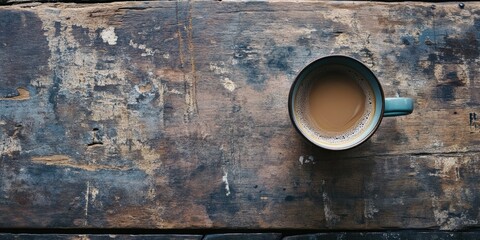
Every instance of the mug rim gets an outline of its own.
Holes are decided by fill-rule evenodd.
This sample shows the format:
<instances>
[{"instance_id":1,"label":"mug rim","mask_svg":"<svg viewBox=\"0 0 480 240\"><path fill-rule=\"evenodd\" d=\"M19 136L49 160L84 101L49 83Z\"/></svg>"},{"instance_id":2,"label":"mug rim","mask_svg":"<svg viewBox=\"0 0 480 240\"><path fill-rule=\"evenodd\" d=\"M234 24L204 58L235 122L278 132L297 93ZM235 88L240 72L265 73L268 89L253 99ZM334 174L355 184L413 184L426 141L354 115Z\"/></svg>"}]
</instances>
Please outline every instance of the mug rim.
<instances>
[{"instance_id":1,"label":"mug rim","mask_svg":"<svg viewBox=\"0 0 480 240\"><path fill-rule=\"evenodd\" d=\"M337 54L325 56L312 61L305 66L296 76L290 88L288 99L288 105L289 115L290 119L296 130L304 139L318 147L329 150L336 151L342 151L352 149L360 145L365 142L376 132L382 121L384 116L385 102L385 97L382 85L381 84L377 77L369 67L359 60L353 57L345 55ZM380 116L373 129L362 139L349 146L345 146L337 148L334 148L323 145L309 139L300 129L295 119L294 113L293 98L294 90L297 84L301 81L300 77L309 67L317 62L322 61L329 58L345 58L354 61L358 63L371 74L379 86L379 90L381 94L381 103L382 103Z\"/></svg>"}]
</instances>

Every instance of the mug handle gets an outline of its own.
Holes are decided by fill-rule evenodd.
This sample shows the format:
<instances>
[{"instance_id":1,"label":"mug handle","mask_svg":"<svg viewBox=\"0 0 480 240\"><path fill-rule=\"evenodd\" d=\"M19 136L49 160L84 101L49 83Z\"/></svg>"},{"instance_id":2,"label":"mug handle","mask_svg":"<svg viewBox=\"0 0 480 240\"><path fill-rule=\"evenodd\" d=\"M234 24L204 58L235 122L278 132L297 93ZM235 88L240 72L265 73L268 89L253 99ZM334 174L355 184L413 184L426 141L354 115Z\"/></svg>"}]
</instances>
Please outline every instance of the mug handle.
<instances>
[{"instance_id":1,"label":"mug handle","mask_svg":"<svg viewBox=\"0 0 480 240\"><path fill-rule=\"evenodd\" d=\"M405 98L399 97L397 98L385 98L385 102L384 117L389 117L407 115L412 113L414 108L413 99L411 98Z\"/></svg>"}]
</instances>

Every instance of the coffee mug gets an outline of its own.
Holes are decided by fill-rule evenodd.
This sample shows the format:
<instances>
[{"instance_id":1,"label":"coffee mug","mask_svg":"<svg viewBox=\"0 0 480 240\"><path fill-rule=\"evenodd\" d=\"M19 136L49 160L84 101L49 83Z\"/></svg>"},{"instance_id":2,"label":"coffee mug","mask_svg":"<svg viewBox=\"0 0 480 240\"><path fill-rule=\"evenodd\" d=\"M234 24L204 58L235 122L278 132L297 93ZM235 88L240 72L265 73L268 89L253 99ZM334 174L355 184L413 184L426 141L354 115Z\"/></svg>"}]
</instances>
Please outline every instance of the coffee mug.
<instances>
[{"instance_id":1,"label":"coffee mug","mask_svg":"<svg viewBox=\"0 0 480 240\"><path fill-rule=\"evenodd\" d=\"M389 117L407 115L413 112L413 100L409 98L385 98L380 82L371 70L361 62L353 58L339 55L333 55L318 59L307 66L297 76L290 89L288 107L291 120L298 132L309 141L319 147L331 150L346 150L359 145L369 139L379 127L383 117Z\"/></svg>"}]
</instances>

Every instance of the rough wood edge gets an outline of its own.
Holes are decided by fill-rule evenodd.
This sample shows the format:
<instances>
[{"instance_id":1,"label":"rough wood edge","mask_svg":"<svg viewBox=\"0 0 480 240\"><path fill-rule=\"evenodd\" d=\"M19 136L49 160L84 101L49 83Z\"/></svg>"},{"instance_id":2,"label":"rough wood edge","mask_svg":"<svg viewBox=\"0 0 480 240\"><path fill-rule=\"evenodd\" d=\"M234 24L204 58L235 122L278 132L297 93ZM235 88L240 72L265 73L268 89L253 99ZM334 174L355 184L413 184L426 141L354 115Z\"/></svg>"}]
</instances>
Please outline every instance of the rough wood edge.
<instances>
[{"instance_id":1,"label":"rough wood edge","mask_svg":"<svg viewBox=\"0 0 480 240\"><path fill-rule=\"evenodd\" d=\"M327 2L361 2L359 3L367 2L382 3L401 4L405 4L410 2L415 3L433 3L437 4L453 2L449 0L392 0L353 0L260 0L260 2L288 2L299 3L306 2L304 3ZM0 0L0 6L5 5L32 4L31 3L41 4L44 3L78 3L89 4L104 3L127 2L137 2L137 0L126 0L122 1L114 0ZM202 1L211 2L249 2L252 0L193 0L198 2ZM170 0L147 0L153 2L170 2ZM466 2L475 2L475 0L468 0L464 1L458 1L459 3ZM258 0L254 2L259 2Z\"/></svg>"}]
</instances>

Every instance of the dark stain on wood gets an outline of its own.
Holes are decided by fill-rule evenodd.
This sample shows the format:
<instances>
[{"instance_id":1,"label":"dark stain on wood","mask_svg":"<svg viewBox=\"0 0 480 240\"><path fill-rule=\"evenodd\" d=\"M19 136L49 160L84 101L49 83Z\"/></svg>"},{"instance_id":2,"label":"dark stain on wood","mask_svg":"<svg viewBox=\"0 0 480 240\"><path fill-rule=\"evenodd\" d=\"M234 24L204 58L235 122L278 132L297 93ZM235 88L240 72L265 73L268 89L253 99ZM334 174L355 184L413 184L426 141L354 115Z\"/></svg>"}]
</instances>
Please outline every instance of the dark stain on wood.
<instances>
[{"instance_id":1,"label":"dark stain on wood","mask_svg":"<svg viewBox=\"0 0 480 240\"><path fill-rule=\"evenodd\" d=\"M72 34L77 42L79 42L81 45L86 46L92 45L92 40L91 40L89 35L90 31L88 28L80 27L82 26L72 25L71 28ZM56 30L55 34L58 36L57 34L60 34L60 25L58 28L58 31ZM55 26L56 28L57 29L57 26Z\"/></svg>"},{"instance_id":2,"label":"dark stain on wood","mask_svg":"<svg viewBox=\"0 0 480 240\"><path fill-rule=\"evenodd\" d=\"M262 86L266 79L264 75L259 68L261 57L257 51L250 45L250 41L246 39L246 41L235 44L234 54L233 52L234 59L236 59L242 67L242 70L248 74L247 82L256 86Z\"/></svg>"},{"instance_id":3,"label":"dark stain on wood","mask_svg":"<svg viewBox=\"0 0 480 240\"><path fill-rule=\"evenodd\" d=\"M438 86L435 90L435 97L444 101L451 101L455 99L455 95L454 97L455 91L454 86L448 85L440 85L442 86Z\"/></svg>"},{"instance_id":4,"label":"dark stain on wood","mask_svg":"<svg viewBox=\"0 0 480 240\"><path fill-rule=\"evenodd\" d=\"M479 46L476 34L477 30L476 29L472 29L465 32L463 36L459 37L452 37L447 34L444 37L445 46L438 47L443 58L455 60L460 60L461 57L466 60L474 60L478 58L480 52L479 50Z\"/></svg>"},{"instance_id":5,"label":"dark stain on wood","mask_svg":"<svg viewBox=\"0 0 480 240\"><path fill-rule=\"evenodd\" d=\"M271 46L273 50L269 53L267 55L267 66L270 68L276 69L290 73L292 70L289 61L290 61L296 58L295 57L294 47L290 46L277 46L274 42Z\"/></svg>"},{"instance_id":6,"label":"dark stain on wood","mask_svg":"<svg viewBox=\"0 0 480 240\"><path fill-rule=\"evenodd\" d=\"M2 10L0 17L0 80L2 83L0 89L0 99L9 95L14 96L18 95L17 88L20 87L27 89L34 88L30 84L33 80L41 76L47 72L47 65L49 57L48 43L43 33L41 20L32 12L22 11Z\"/></svg>"}]
</instances>

